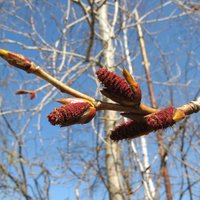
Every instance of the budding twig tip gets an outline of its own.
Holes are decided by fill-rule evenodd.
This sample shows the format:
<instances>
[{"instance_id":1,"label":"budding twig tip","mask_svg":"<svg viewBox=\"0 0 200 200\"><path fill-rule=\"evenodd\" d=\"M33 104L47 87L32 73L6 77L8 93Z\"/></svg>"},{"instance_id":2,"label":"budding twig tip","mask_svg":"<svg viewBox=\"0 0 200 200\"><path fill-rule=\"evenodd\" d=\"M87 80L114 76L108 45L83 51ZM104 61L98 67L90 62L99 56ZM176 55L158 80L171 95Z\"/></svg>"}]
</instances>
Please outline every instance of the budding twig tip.
<instances>
[{"instance_id":1,"label":"budding twig tip","mask_svg":"<svg viewBox=\"0 0 200 200\"><path fill-rule=\"evenodd\" d=\"M8 53L8 51L3 49L0 49L0 56L3 57L1 56L6 56Z\"/></svg>"}]
</instances>

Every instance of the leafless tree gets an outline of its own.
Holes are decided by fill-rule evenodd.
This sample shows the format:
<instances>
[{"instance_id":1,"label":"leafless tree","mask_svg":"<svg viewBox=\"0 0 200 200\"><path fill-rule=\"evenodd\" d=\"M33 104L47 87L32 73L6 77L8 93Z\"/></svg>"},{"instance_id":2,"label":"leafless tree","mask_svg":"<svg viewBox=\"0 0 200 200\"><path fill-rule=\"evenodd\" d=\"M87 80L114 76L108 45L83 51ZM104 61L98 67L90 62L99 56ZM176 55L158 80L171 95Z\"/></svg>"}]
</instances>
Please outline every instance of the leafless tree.
<instances>
[{"instance_id":1,"label":"leafless tree","mask_svg":"<svg viewBox=\"0 0 200 200\"><path fill-rule=\"evenodd\" d=\"M110 106L111 101L101 95L99 91L101 87L95 73L100 68L105 68L118 74L122 73L122 68L126 67L139 83L142 91L142 103L154 108L163 108L171 105L178 107L198 97L200 92L199 86L200 68L199 47L200 21L199 14L200 6L198 1L183 1L175 0L150 2L144 1L130 1L86 0L50 1L11 0L0 2L0 40L1 48L23 54L38 65L59 82L52 85L49 78L46 82L38 76L27 74L18 69L10 67L4 60L0 61L1 78L0 115L0 199L7 199L85 199L109 199L113 200L132 199L195 199L199 198L200 174L198 161L200 157L199 146L200 137L199 114L186 118L171 128L130 140L124 140L117 143L110 140L110 132L119 124L128 120L119 115L119 106L109 109L99 109L94 119L89 124L69 126L61 128L50 124L47 119L47 115L58 105L55 101L66 96L65 88L71 96L82 97L89 100L98 99ZM28 95L15 95L16 90L18 94L24 93ZM82 93L76 95L77 90ZM68 86L76 91L69 90ZM59 86L61 80L63 85Z\"/></svg>"}]
</instances>

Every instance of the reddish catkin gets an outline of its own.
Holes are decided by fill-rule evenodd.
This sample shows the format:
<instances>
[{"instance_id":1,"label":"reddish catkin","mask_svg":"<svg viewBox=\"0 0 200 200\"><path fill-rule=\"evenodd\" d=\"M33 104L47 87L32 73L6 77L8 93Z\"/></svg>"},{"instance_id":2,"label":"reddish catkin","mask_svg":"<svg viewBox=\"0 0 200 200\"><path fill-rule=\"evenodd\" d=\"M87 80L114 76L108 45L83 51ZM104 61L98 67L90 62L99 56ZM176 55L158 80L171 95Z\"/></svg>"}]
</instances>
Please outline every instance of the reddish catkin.
<instances>
[{"instance_id":1,"label":"reddish catkin","mask_svg":"<svg viewBox=\"0 0 200 200\"><path fill-rule=\"evenodd\" d=\"M110 138L115 141L117 141L125 139L130 139L138 137L145 134L146 133L148 128L147 127L145 122L144 121L140 122L134 120L130 120L126 122L121 124L115 128L115 129L111 131Z\"/></svg>"},{"instance_id":2,"label":"reddish catkin","mask_svg":"<svg viewBox=\"0 0 200 200\"><path fill-rule=\"evenodd\" d=\"M156 113L151 114L146 117L146 119L147 125L153 129L153 131L155 131L159 129L163 129L171 126L176 122L173 119L174 114L176 110L177 109L171 106L169 107L164 109Z\"/></svg>"},{"instance_id":3,"label":"reddish catkin","mask_svg":"<svg viewBox=\"0 0 200 200\"><path fill-rule=\"evenodd\" d=\"M112 94L122 97L127 100L132 101L134 101L135 97L135 95L134 93L128 84L126 80L117 75L112 72L107 70L108 69L104 69L100 68L96 73L99 80L102 84L104 86L104 90L106 90L109 94L113 95Z\"/></svg>"},{"instance_id":4,"label":"reddish catkin","mask_svg":"<svg viewBox=\"0 0 200 200\"><path fill-rule=\"evenodd\" d=\"M138 137L160 129L163 129L172 126L175 122L173 119L174 114L176 110L174 107L171 106L167 108L160 111L156 113L151 114L144 118L144 120L140 121L131 120L127 122L123 123L117 127L112 131L111 130L110 138L115 141L118 141L124 139L130 139Z\"/></svg>"},{"instance_id":5,"label":"reddish catkin","mask_svg":"<svg viewBox=\"0 0 200 200\"><path fill-rule=\"evenodd\" d=\"M51 124L54 125L66 126L74 124L79 122L79 121L86 111L89 109L90 105L88 102L78 102L80 103L76 103L65 105L59 108L57 108L52 112L48 115L48 119Z\"/></svg>"}]
</instances>

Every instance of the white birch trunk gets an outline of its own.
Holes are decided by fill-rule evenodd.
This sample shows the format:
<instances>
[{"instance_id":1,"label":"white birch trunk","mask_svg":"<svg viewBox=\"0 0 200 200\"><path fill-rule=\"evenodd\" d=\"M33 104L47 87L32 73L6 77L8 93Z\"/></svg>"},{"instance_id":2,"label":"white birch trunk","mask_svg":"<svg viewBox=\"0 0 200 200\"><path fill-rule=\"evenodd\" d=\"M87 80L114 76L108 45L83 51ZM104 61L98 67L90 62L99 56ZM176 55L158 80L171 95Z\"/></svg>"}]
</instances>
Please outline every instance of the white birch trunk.
<instances>
[{"instance_id":1,"label":"white birch trunk","mask_svg":"<svg viewBox=\"0 0 200 200\"><path fill-rule=\"evenodd\" d=\"M117 143L112 143L109 136L110 132L114 125L113 120L108 120L111 119L115 119L116 117L116 113L112 111L105 111L104 116L106 120L105 121L105 128L107 140L108 145L106 145L106 161L107 177L107 181L109 193L109 199L112 200L119 200L126 199L124 195L124 191L122 181L120 162L121 162L120 157L120 151ZM113 32L111 27L109 24L107 16L107 7L106 2L98 11L98 16L100 32L100 36L102 40L103 48L103 52L105 65L108 69L113 70L114 70L113 65L114 67L114 49L112 43L112 38Z\"/></svg>"}]
</instances>

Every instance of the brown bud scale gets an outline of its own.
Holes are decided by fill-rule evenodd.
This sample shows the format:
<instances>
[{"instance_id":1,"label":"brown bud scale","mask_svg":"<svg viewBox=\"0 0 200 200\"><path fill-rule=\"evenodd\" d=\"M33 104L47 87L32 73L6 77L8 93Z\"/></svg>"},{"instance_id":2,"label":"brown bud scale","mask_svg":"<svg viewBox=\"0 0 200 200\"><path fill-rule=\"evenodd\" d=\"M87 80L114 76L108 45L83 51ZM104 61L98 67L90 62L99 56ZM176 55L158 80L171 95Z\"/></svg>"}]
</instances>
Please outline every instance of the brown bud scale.
<instances>
[{"instance_id":1,"label":"brown bud scale","mask_svg":"<svg viewBox=\"0 0 200 200\"><path fill-rule=\"evenodd\" d=\"M16 54L11 52L9 54L8 52L8 57L7 62L12 65L16 67L20 68L24 70L25 68L28 72L28 68L29 69L31 68L31 64L32 62L26 57L20 54Z\"/></svg>"}]
</instances>

